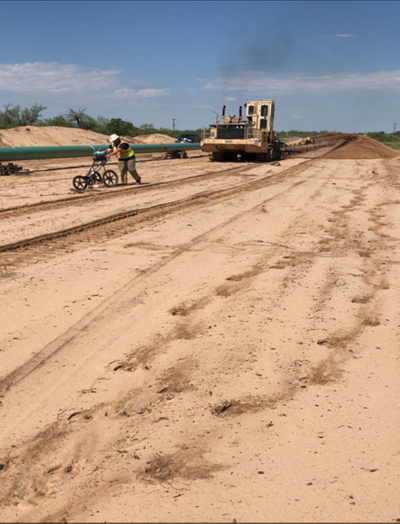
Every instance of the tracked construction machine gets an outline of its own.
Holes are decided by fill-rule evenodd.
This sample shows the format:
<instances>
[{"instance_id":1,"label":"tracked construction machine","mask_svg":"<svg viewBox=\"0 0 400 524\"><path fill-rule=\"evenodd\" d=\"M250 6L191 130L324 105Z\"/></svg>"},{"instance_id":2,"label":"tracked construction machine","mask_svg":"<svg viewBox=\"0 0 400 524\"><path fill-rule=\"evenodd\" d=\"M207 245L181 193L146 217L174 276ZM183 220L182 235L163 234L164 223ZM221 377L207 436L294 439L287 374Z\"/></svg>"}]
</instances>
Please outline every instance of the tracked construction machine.
<instances>
[{"instance_id":1,"label":"tracked construction machine","mask_svg":"<svg viewBox=\"0 0 400 524\"><path fill-rule=\"evenodd\" d=\"M271 161L280 159L285 146L278 138L273 129L274 110L275 104L273 100L263 100L259 101L248 101L245 105L245 119L242 118L242 107L239 107L239 116L231 115L225 116L226 106L223 106L221 119L217 114L216 123L209 126L208 130L203 132L201 143L201 150L210 153L211 160L218 161L234 161L239 158L248 161Z\"/></svg>"}]
</instances>

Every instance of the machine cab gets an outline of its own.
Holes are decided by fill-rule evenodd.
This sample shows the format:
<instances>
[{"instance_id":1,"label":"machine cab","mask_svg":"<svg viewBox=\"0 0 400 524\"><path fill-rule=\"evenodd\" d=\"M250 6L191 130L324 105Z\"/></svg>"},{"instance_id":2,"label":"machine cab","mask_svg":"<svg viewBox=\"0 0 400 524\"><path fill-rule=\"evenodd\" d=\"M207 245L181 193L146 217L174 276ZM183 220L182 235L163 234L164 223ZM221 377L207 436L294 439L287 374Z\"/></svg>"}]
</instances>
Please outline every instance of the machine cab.
<instances>
[{"instance_id":1,"label":"machine cab","mask_svg":"<svg viewBox=\"0 0 400 524\"><path fill-rule=\"evenodd\" d=\"M247 101L245 105L246 111L246 116L248 120L252 125L255 129L270 132L273 130L273 125L275 102L272 100L262 100L260 101Z\"/></svg>"}]
</instances>

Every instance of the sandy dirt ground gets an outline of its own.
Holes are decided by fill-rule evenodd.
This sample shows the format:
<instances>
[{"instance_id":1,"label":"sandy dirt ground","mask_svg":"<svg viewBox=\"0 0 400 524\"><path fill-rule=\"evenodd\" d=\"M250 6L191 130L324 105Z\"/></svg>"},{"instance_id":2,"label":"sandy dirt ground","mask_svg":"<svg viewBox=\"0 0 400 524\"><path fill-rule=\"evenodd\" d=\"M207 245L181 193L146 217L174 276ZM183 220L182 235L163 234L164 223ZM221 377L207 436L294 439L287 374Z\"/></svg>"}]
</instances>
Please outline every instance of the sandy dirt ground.
<instances>
[{"instance_id":1,"label":"sandy dirt ground","mask_svg":"<svg viewBox=\"0 0 400 524\"><path fill-rule=\"evenodd\" d=\"M0 520L6 522L394 522L400 518L399 347L400 315L400 158L396 152L366 137L321 136L319 143L275 164L215 163L199 152L191 152L188 159L138 158L137 168L144 184L72 191L72 177L86 170L87 158L21 162L32 174L1 177L0 301ZM104 137L53 128L36 137L36 129L0 132L2 146L104 143ZM29 143L20 143L20 133L31 136Z\"/></svg>"}]
</instances>

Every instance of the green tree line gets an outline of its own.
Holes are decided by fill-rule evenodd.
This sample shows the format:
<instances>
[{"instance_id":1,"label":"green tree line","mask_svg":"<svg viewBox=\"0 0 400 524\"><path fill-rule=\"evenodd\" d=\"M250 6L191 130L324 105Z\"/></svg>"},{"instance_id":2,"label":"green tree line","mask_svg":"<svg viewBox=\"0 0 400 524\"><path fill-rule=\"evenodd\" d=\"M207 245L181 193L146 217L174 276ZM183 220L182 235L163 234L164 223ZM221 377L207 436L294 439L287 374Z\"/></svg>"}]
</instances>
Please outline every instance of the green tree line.
<instances>
[{"instance_id":1,"label":"green tree line","mask_svg":"<svg viewBox=\"0 0 400 524\"><path fill-rule=\"evenodd\" d=\"M324 130L320 131L305 131L295 130L291 130L289 131L280 131L278 134L280 138L282 140L286 138L293 137L305 138L311 136L327 133L328 131Z\"/></svg>"},{"instance_id":2,"label":"green tree line","mask_svg":"<svg viewBox=\"0 0 400 524\"><path fill-rule=\"evenodd\" d=\"M78 107L78 109L68 108L66 112L55 117L46 119L42 118L42 112L48 108L36 103L29 108L23 108L19 105L6 104L3 111L0 111L0 129L8 129L21 126L33 125L34 126L55 126L77 128L94 131L98 133L109 135L115 133L119 135L136 136L158 133L170 136L175 138L180 134L184 132L201 134L201 129L191 130L173 130L166 128L157 128L151 123L142 124L139 127L128 121L123 120L120 118L106 118L98 115L97 119L87 114L85 108Z\"/></svg>"},{"instance_id":3,"label":"green tree line","mask_svg":"<svg viewBox=\"0 0 400 524\"><path fill-rule=\"evenodd\" d=\"M378 132L371 132L367 133L367 137L368 136L391 147L395 149L400 149L400 131L398 131L394 133L386 133L382 131Z\"/></svg>"},{"instance_id":4,"label":"green tree line","mask_svg":"<svg viewBox=\"0 0 400 524\"><path fill-rule=\"evenodd\" d=\"M180 133L196 133L201 136L201 128L193 130L189 129L181 130L172 130L168 128L155 128L153 124L143 124L138 127L127 121L117 118L106 118L100 115L96 119L87 114L85 109L80 107L76 109L68 108L65 113L52 118L44 119L41 113L48 108L36 103L29 108L22 108L18 105L6 104L3 111L0 111L0 129L8 129L21 126L33 125L36 126L55 126L77 128L94 131L103 134L109 135L115 133L119 135L132 136L144 135L158 133L176 138ZM378 132L369 132L366 135L395 149L400 149L400 131L393 133L385 133L383 130ZM301 137L313 136L325 133L329 131L309 131L291 130L289 131L280 131L278 134L281 139L292 136Z\"/></svg>"}]
</instances>

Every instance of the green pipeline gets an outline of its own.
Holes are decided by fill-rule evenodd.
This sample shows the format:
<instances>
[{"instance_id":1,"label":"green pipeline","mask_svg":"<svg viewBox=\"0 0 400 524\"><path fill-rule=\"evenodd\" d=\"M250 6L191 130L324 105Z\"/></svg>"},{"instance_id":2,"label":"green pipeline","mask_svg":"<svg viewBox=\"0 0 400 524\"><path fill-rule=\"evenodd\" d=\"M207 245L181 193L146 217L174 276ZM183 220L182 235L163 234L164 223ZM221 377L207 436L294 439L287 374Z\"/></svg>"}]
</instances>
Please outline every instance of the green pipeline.
<instances>
[{"instance_id":1,"label":"green pipeline","mask_svg":"<svg viewBox=\"0 0 400 524\"><path fill-rule=\"evenodd\" d=\"M0 162L43 159L58 158L66 158L85 157L92 156L95 151L105 151L109 146L107 145L89 145L85 146L54 146L32 147L0 147ZM200 150L200 144L166 143L168 144L133 144L132 147L136 154L153 153L181 151L196 150Z\"/></svg>"}]
</instances>

